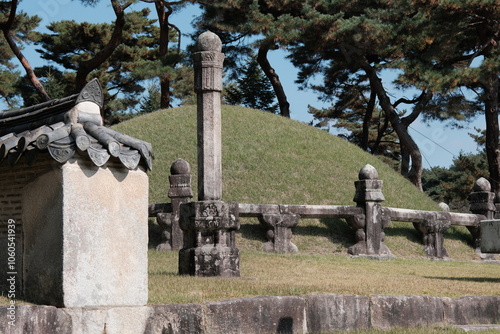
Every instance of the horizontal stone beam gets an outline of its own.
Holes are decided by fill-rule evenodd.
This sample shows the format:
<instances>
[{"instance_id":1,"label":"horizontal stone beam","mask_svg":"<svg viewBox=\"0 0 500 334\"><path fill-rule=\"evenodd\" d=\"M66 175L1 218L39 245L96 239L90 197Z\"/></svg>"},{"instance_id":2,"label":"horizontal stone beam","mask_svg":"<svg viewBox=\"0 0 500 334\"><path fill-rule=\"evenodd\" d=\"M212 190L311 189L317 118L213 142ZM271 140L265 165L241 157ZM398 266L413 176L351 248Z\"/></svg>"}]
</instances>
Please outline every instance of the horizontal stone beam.
<instances>
[{"instance_id":1,"label":"horizontal stone beam","mask_svg":"<svg viewBox=\"0 0 500 334\"><path fill-rule=\"evenodd\" d=\"M456 213L449 212L431 211L415 210L398 208L384 207L383 209L384 215L388 216L393 221L409 222L418 223L422 223L430 219L436 219L451 220L451 225L466 226L478 226L481 220L487 219L485 216L476 214Z\"/></svg>"},{"instance_id":2,"label":"horizontal stone beam","mask_svg":"<svg viewBox=\"0 0 500 334\"><path fill-rule=\"evenodd\" d=\"M346 218L363 213L362 208L354 206L317 205L295 205L251 204L247 204L239 203L239 209L240 217L258 217L263 214L295 214L300 215L301 218Z\"/></svg>"}]
</instances>

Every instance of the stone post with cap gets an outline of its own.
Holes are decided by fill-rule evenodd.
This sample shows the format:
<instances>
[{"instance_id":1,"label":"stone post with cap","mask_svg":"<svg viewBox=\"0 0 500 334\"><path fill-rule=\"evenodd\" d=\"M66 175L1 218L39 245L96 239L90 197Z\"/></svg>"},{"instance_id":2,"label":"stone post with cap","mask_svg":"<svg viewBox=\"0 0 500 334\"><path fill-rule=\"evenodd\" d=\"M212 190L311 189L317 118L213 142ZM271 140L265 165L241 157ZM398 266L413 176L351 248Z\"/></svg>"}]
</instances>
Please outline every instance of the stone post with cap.
<instances>
[{"instance_id":1,"label":"stone post with cap","mask_svg":"<svg viewBox=\"0 0 500 334\"><path fill-rule=\"evenodd\" d=\"M385 235L383 230L391 220L383 219L383 211L380 203L385 200L382 190L383 181L378 179L378 171L372 166L368 164L359 171L359 180L355 182L356 191L354 199L358 206L364 208L364 215L356 216L352 218L349 222L352 227L356 229L356 237L357 243L349 248L348 252L353 255L384 257L392 257L391 253L384 243Z\"/></svg>"},{"instance_id":2,"label":"stone post with cap","mask_svg":"<svg viewBox=\"0 0 500 334\"><path fill-rule=\"evenodd\" d=\"M191 181L192 177L191 172L191 168L188 162L182 159L178 159L171 165L169 178L170 186L168 196L171 200L172 212L166 212L158 213L156 218L158 223L162 228L162 242L157 246L157 250L179 250L183 248L183 242L184 236L179 224L180 214L180 208L181 204L188 203L194 195L191 188Z\"/></svg>"},{"instance_id":3,"label":"stone post with cap","mask_svg":"<svg viewBox=\"0 0 500 334\"><path fill-rule=\"evenodd\" d=\"M221 51L222 45L220 38L214 33L207 31L199 36L197 43L197 52L193 54L195 77L195 90L197 94L198 179L198 201L181 205L180 226L184 233L184 248L179 251L179 274L184 275L207 276L220 276L231 277L240 275L239 264L239 250L235 246L235 231L240 228L238 207L237 203L222 202L221 125L221 106L222 74L224 55Z\"/></svg>"},{"instance_id":4,"label":"stone post with cap","mask_svg":"<svg viewBox=\"0 0 500 334\"><path fill-rule=\"evenodd\" d=\"M470 211L475 214L483 215L487 221L495 218L496 207L495 206L495 193L491 191L491 184L486 178L481 177L474 183L473 190L469 196L470 207ZM473 240L473 245L479 255L483 258L488 257L488 255L482 255L480 250L481 242L481 230L480 225L476 226L467 226L467 228L471 233Z\"/></svg>"}]
</instances>

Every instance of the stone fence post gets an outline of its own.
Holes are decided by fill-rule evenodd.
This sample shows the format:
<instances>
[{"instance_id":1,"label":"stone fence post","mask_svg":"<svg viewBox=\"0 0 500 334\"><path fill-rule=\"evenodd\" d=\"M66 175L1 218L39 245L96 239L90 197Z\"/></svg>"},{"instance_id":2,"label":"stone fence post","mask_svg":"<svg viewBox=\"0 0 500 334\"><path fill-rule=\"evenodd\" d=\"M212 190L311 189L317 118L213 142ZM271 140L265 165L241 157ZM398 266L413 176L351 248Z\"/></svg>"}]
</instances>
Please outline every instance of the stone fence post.
<instances>
[{"instance_id":1,"label":"stone fence post","mask_svg":"<svg viewBox=\"0 0 500 334\"><path fill-rule=\"evenodd\" d=\"M474 183L473 190L469 196L470 206L470 211L475 214L484 215L486 220L494 219L496 210L495 203L494 204L495 197L495 193L491 192L491 185L489 181L485 178L481 177ZM480 252L481 239L481 235L480 226L466 226L472 235L473 239L473 246L476 250L476 251Z\"/></svg>"},{"instance_id":2,"label":"stone fence post","mask_svg":"<svg viewBox=\"0 0 500 334\"><path fill-rule=\"evenodd\" d=\"M384 243L385 236L383 229L389 224L390 220L383 217L382 208L380 203L385 200L382 191L383 180L378 180L378 171L372 166L368 164L359 171L359 180L355 182L356 191L354 199L358 207L364 208L364 215L356 216L349 220L350 225L356 230L356 237L357 243L349 248L348 252L353 255L384 257L392 257L391 253Z\"/></svg>"},{"instance_id":3,"label":"stone fence post","mask_svg":"<svg viewBox=\"0 0 500 334\"><path fill-rule=\"evenodd\" d=\"M180 205L189 202L193 196L193 193L191 187L191 168L188 162L182 159L177 159L171 166L169 179L170 185L168 196L171 200L172 212L166 213L161 213L157 214L157 222L162 228L162 243L157 246L157 250L179 250L183 248L183 232L180 227L179 223L180 213Z\"/></svg>"},{"instance_id":4,"label":"stone fence post","mask_svg":"<svg viewBox=\"0 0 500 334\"><path fill-rule=\"evenodd\" d=\"M185 203L181 205L180 226L184 233L184 248L179 251L179 274L184 275L207 276L220 276L231 277L240 275L239 262L239 249L235 247L235 231L239 229L239 208L237 203L222 202L221 111L222 67L224 58L221 41L217 35L207 31L199 36L197 44L198 52L193 54L195 74L195 90L197 94L198 186L198 202Z\"/></svg>"}]
</instances>

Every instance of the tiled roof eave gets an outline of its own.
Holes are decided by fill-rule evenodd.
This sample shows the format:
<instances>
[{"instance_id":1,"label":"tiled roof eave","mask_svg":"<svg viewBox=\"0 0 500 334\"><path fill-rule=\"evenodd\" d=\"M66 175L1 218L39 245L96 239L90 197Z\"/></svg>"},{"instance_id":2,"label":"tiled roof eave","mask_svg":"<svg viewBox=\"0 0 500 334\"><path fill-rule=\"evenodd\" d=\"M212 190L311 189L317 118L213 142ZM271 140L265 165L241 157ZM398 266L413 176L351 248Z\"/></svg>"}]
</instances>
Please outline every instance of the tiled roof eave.
<instances>
[{"instance_id":1,"label":"tiled roof eave","mask_svg":"<svg viewBox=\"0 0 500 334\"><path fill-rule=\"evenodd\" d=\"M7 162L14 167L24 155L28 164L31 164L40 152L47 151L54 160L60 163L65 163L74 156L77 151L81 156L86 156L97 166L102 166L112 159L116 160L129 169L136 169L142 162L148 170L152 170L152 163L153 153L151 144L115 131L102 125L102 119L94 106L89 114L85 109L89 104L78 105L84 102L92 102L102 108L102 90L97 80L92 80L79 94L18 110L5 112L0 115L0 163Z\"/></svg>"}]
</instances>

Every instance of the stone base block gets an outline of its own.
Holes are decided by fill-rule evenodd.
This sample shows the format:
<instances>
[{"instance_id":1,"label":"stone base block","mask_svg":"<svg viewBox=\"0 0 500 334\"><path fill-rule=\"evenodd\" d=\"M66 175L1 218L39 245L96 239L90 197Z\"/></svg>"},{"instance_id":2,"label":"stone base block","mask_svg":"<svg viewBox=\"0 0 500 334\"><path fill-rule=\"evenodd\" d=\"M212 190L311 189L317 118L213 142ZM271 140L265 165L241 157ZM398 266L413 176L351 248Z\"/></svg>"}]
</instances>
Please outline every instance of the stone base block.
<instances>
[{"instance_id":1,"label":"stone base block","mask_svg":"<svg viewBox=\"0 0 500 334\"><path fill-rule=\"evenodd\" d=\"M379 253L377 254L369 254L366 243L365 241L361 241L348 248L348 253L354 256L363 256L377 258L394 258L394 257L388 247L383 243L380 244Z\"/></svg>"},{"instance_id":2,"label":"stone base block","mask_svg":"<svg viewBox=\"0 0 500 334\"><path fill-rule=\"evenodd\" d=\"M24 187L23 202L23 220L25 241L23 283L24 294L29 301L62 307L111 306L127 306L146 305L148 297L147 247L148 241L147 211L148 199L148 178L143 170L129 170L111 165L100 167L93 166L81 160L70 160L69 162L42 175Z\"/></svg>"},{"instance_id":3,"label":"stone base block","mask_svg":"<svg viewBox=\"0 0 500 334\"><path fill-rule=\"evenodd\" d=\"M182 249L179 253L179 275L189 275L207 277L221 276L222 277L240 277L240 269L239 264L240 254L239 249L235 248L209 245L196 248Z\"/></svg>"}]
</instances>

